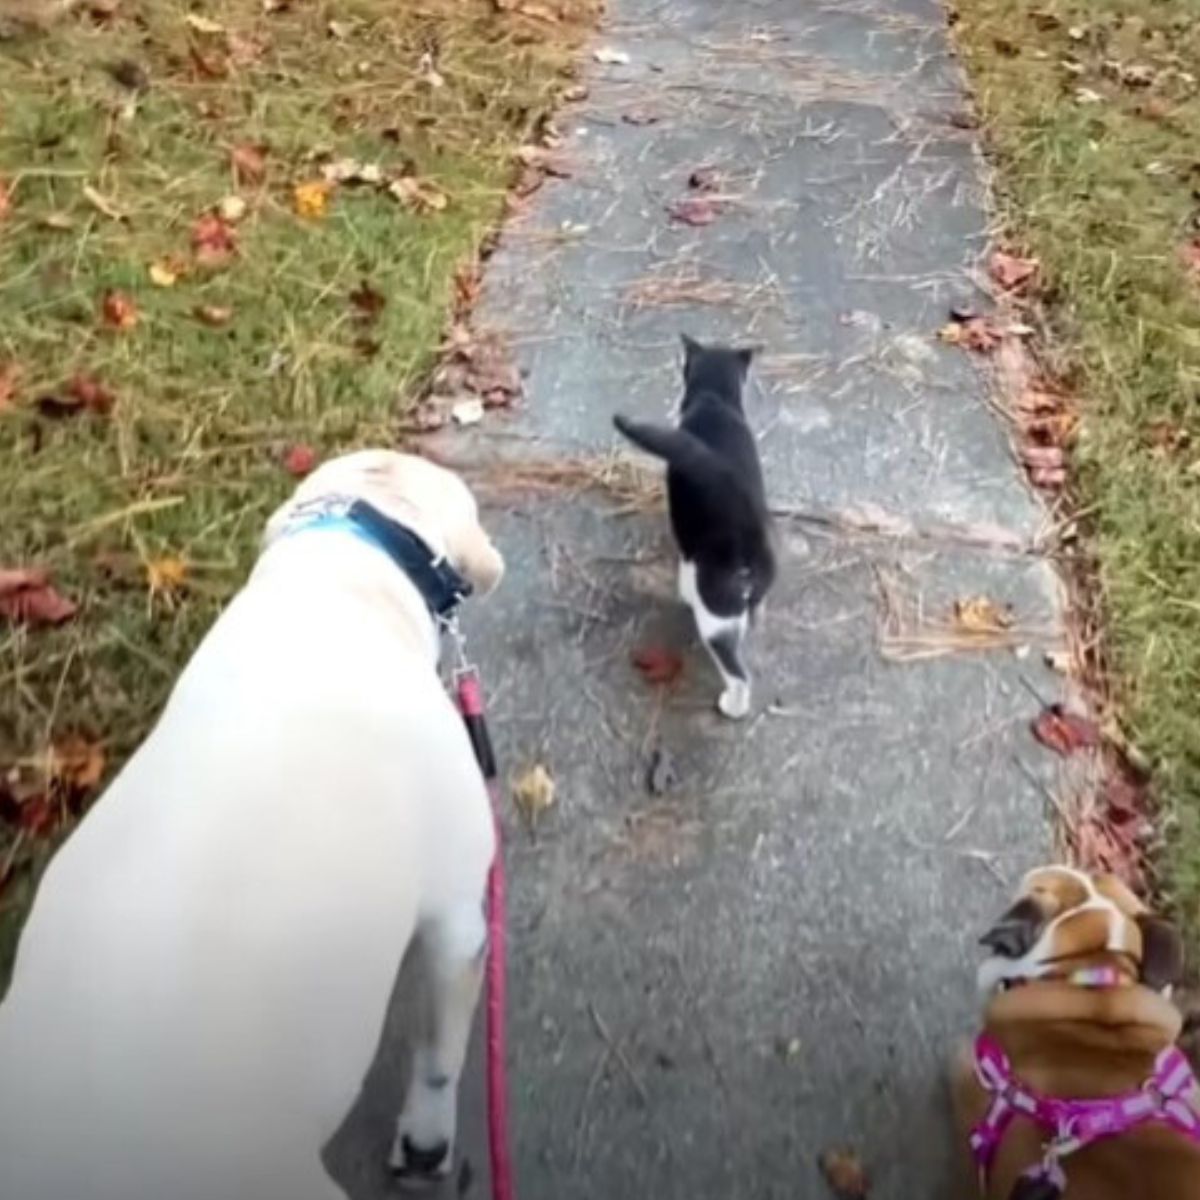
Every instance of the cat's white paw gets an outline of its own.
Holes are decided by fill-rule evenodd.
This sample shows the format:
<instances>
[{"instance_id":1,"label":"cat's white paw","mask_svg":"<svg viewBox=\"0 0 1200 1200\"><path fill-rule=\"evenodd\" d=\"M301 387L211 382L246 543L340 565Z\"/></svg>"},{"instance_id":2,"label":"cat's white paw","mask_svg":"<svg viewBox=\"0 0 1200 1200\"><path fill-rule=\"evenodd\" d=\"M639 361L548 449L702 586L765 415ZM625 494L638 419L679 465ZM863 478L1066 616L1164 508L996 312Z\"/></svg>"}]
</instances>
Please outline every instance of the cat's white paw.
<instances>
[{"instance_id":1,"label":"cat's white paw","mask_svg":"<svg viewBox=\"0 0 1200 1200\"><path fill-rule=\"evenodd\" d=\"M748 683L737 681L726 687L719 697L717 706L722 715L732 720L742 720L749 714L751 705L751 690Z\"/></svg>"}]
</instances>

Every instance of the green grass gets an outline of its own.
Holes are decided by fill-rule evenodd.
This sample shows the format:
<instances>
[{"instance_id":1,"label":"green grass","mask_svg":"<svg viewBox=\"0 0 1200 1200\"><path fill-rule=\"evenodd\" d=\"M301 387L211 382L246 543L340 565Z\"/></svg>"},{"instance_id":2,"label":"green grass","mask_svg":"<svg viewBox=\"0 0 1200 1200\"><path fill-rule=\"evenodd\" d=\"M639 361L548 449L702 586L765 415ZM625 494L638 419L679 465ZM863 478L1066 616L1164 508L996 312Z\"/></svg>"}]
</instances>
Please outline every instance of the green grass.
<instances>
[{"instance_id":1,"label":"green grass","mask_svg":"<svg viewBox=\"0 0 1200 1200\"><path fill-rule=\"evenodd\" d=\"M264 518L295 483L279 465L285 447L307 442L323 456L368 443L394 443L399 413L417 395L435 354L453 297L455 275L500 216L514 151L551 107L581 27L498 13L489 0L346 0L334 6L300 1L268 14L261 0L216 0L194 10L227 32L197 32L182 4L126 0L110 22L72 16L50 32L0 42L0 176L11 198L0 224L0 373L16 368L18 389L0 413L0 566L46 565L63 591L82 604L78 619L53 631L0 625L0 780L14 768L35 781L53 741L76 733L103 743L110 773L146 733L180 667L252 561ZM444 212L415 213L378 189L340 187L322 219L302 219L294 210L294 185L318 178L320 157L355 158L429 179L450 198ZM167 289L153 286L149 266L171 255L190 261L195 219L236 191L247 203L236 256L220 270L193 269ZM38 871L55 839L22 833L0 820L0 981ZM78 372L92 373L117 397L111 415L46 419L36 405ZM231 148L250 143L268 146L262 183L238 186L230 166ZM186 592L151 594L145 566L164 557L187 562ZM141 315L133 330L115 333L99 316L108 289L128 294ZM348 297L365 280L387 301L369 329ZM137 64L150 80L137 98L109 72L122 59ZM200 304L232 308L229 324L212 329L193 315ZM444 86L423 82L419 64L432 51ZM113 220L88 200L86 186L113 203L125 219Z\"/></svg>"},{"instance_id":2,"label":"green grass","mask_svg":"<svg viewBox=\"0 0 1200 1200\"><path fill-rule=\"evenodd\" d=\"M1165 824L1164 886L1189 924L1194 946L1200 944L1200 273L1185 266L1180 251L1200 230L1200 11L1192 0L953 0L958 44L977 97L1005 224L1021 245L1042 260L1047 288L1044 300L1052 326L1050 359L1081 397L1084 418L1074 455L1076 495L1084 511L1098 569L1116 709L1133 744L1153 762L1155 795Z\"/></svg>"}]
</instances>

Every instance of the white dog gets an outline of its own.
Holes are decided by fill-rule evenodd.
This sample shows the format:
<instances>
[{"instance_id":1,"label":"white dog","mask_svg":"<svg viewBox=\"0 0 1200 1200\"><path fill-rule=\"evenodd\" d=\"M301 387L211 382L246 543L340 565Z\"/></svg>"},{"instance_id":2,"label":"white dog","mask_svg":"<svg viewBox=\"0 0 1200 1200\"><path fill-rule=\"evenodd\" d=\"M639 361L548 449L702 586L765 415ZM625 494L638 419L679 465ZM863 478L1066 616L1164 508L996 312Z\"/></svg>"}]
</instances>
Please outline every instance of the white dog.
<instances>
[{"instance_id":1,"label":"white dog","mask_svg":"<svg viewBox=\"0 0 1200 1200\"><path fill-rule=\"evenodd\" d=\"M486 792L459 716L439 681L437 610L449 608L470 585L489 591L504 563L479 525L474 498L457 476L424 460L387 451L366 451L328 462L271 519L256 569L185 668L157 726L46 871L21 941L10 992L0 1010L0 1196L5 1200L333 1200L344 1195L324 1171L319 1153L353 1103L375 1050L398 965L412 938L420 936L428 967L430 1009L397 1130L393 1168L409 1176L445 1175L452 1165L458 1082L480 984L485 935L482 906L494 839Z\"/></svg>"}]
</instances>

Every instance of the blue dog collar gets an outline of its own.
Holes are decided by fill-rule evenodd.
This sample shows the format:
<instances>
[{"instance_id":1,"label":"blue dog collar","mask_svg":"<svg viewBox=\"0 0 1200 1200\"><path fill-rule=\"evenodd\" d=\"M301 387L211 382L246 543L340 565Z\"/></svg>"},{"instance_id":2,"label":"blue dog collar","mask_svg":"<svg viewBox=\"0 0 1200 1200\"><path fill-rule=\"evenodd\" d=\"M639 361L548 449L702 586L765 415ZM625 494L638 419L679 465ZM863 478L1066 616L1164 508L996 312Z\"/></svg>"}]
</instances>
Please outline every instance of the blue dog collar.
<instances>
[{"instance_id":1,"label":"blue dog collar","mask_svg":"<svg viewBox=\"0 0 1200 1200\"><path fill-rule=\"evenodd\" d=\"M471 583L457 572L445 556L437 556L419 536L405 526L389 518L365 501L348 497L332 496L319 498L296 507L282 533L283 537L316 530L337 530L350 533L387 555L400 570L404 572L419 592L435 620L449 618L472 591Z\"/></svg>"}]
</instances>

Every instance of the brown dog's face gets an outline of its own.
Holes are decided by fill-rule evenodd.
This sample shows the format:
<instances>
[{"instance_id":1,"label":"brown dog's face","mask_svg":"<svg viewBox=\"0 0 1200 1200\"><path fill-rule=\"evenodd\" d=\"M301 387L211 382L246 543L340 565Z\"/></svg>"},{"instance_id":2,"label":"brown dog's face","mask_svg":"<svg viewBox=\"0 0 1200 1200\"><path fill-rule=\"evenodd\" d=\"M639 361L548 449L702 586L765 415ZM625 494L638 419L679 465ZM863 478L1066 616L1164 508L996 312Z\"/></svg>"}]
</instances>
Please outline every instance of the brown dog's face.
<instances>
[{"instance_id":1,"label":"brown dog's face","mask_svg":"<svg viewBox=\"0 0 1200 1200\"><path fill-rule=\"evenodd\" d=\"M993 952L979 970L979 987L986 995L1000 986L1069 972L1073 964L1109 955L1134 978L1157 991L1166 991L1181 978L1183 969L1182 941L1171 923L1152 915L1124 884L1113 876L1090 876L1071 867L1052 866L1031 871L1021 883L1016 901L980 941Z\"/></svg>"}]
</instances>

